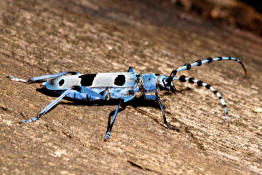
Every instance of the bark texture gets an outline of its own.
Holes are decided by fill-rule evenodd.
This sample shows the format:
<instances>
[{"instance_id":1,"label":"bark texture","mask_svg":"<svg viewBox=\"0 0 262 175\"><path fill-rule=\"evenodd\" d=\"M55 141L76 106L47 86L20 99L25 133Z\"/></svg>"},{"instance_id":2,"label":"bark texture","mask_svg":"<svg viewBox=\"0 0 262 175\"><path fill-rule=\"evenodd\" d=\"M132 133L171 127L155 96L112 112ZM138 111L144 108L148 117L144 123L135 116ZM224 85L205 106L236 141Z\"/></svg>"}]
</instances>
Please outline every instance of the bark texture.
<instances>
[{"instance_id":1,"label":"bark texture","mask_svg":"<svg viewBox=\"0 0 262 175\"><path fill-rule=\"evenodd\" d=\"M262 68L262 39L249 33L240 30L222 26L187 14L175 7L165 8L144 1L118 0L72 0L6 0L0 2L0 167L0 174L196 174L262 174L262 113L252 112L257 107L262 107ZM36 90L41 87L37 84L25 84L11 81L5 77L11 75L23 78L61 72L68 70L86 73L128 71L128 66L133 66L136 72L144 73L151 72L167 75L174 69L198 59L217 56L230 56L240 58L246 66L249 75L245 77L240 65L231 61L216 62L191 69L180 74L191 76L210 84L222 93L228 105L230 117L230 128L224 121L223 109L215 95L205 89L186 84L177 83L178 94L162 93L161 97L165 100L168 121L172 125L180 128L180 133L164 128L160 109L153 103L137 100L129 104L126 109L118 114L109 142L103 142L109 113L116 109L114 104L94 105L83 105L64 100L51 111L35 123L19 125L20 120L33 117L56 97L54 97Z\"/></svg>"}]
</instances>

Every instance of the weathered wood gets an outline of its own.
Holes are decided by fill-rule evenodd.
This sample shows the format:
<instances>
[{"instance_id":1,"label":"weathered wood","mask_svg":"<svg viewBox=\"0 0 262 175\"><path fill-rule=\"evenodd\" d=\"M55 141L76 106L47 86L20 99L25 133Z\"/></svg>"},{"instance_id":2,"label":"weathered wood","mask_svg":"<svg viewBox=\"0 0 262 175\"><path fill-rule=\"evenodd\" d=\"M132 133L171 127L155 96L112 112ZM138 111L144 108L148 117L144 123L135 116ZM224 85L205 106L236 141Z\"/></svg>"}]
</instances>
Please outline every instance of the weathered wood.
<instances>
[{"instance_id":1,"label":"weathered wood","mask_svg":"<svg viewBox=\"0 0 262 175\"><path fill-rule=\"evenodd\" d=\"M262 53L261 49L262 39L251 34L198 19L175 8L163 9L148 3L137 1L105 0L77 0L73 1L65 0L50 1L30 0L6 0L0 2L0 170L0 174L262 174L262 113L253 113L254 107L261 107L262 81ZM173 69L185 63L212 56L233 56L242 59L247 67L248 77L244 77L240 65L234 62L220 62L196 68L184 73L211 84L223 94L228 104L231 123L229 129L224 121L223 110L215 96L206 90L185 84L176 84L180 92L176 94L161 94L166 100L167 119L171 124L180 128L180 132L171 131L162 126L161 111L153 105L142 102L131 103L117 118L110 140L103 142L107 124L108 114L115 109L115 105L91 106L77 105L65 100L40 120L30 124L19 125L18 122L25 117L29 118L35 115L54 98L36 90L40 85L13 82L5 77L10 74L22 78L60 72L68 70L86 73L125 71L132 65L138 73L153 72L168 75Z\"/></svg>"}]
</instances>

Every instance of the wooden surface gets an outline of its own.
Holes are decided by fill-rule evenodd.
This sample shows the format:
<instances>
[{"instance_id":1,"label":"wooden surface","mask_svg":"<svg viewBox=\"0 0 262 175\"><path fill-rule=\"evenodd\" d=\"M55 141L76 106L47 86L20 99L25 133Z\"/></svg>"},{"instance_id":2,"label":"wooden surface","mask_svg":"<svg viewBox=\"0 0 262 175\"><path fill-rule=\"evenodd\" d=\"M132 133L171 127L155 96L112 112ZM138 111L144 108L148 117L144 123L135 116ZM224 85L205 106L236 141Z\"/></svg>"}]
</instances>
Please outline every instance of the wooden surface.
<instances>
[{"instance_id":1,"label":"wooden surface","mask_svg":"<svg viewBox=\"0 0 262 175\"><path fill-rule=\"evenodd\" d=\"M262 174L262 113L254 113L253 108L262 107L262 68L262 39L246 32L224 26L189 15L175 8L163 8L145 1L95 0L77 0L73 1L65 0L6 0L0 2L0 167L0 174ZM161 97L165 100L168 121L173 125L180 128L180 132L168 130L163 125L160 109L154 104L138 100L128 105L126 109L119 114L108 142L103 142L109 113L116 109L114 104L94 105L83 105L64 100L40 120L30 124L17 124L20 120L34 116L56 97L39 92L40 84L25 84L11 81L5 77L10 74L21 78L25 78L70 70L85 73L127 71L129 66L133 66L136 72L144 73L151 72L169 75L173 69L196 60L216 56L231 56L239 58L245 63L249 75L245 77L240 65L231 61L218 62L194 68L181 74L195 77L212 85L222 93L228 105L231 125L229 129L224 121L223 109L215 95L205 89L176 82L177 94L162 93Z\"/></svg>"}]
</instances>

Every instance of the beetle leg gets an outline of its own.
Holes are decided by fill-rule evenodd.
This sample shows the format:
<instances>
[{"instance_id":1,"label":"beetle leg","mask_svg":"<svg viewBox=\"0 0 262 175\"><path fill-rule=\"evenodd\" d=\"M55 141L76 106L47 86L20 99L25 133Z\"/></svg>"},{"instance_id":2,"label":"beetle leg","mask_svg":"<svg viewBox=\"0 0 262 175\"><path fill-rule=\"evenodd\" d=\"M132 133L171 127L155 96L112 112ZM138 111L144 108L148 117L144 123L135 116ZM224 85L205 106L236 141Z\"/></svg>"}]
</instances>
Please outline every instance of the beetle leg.
<instances>
[{"instance_id":1,"label":"beetle leg","mask_svg":"<svg viewBox=\"0 0 262 175\"><path fill-rule=\"evenodd\" d=\"M15 76L10 75L7 77L14 81L17 81L27 83L31 83L39 81L42 81L47 79L54 78L70 73L73 75L81 74L79 72L75 72L65 71L67 72L63 72L49 75L44 75L36 77L29 78L28 80L17 78L13 77Z\"/></svg>"},{"instance_id":2,"label":"beetle leg","mask_svg":"<svg viewBox=\"0 0 262 175\"><path fill-rule=\"evenodd\" d=\"M121 106L124 108L120 110L124 110L125 108L125 103L133 99L134 97L135 96L131 96L127 95L129 96L124 96L124 97L120 102L117 107L114 114L112 121L111 120L111 115L108 120L108 125L104 141L107 141L110 136L112 129L113 126L117 115L119 111L120 106Z\"/></svg>"},{"instance_id":3,"label":"beetle leg","mask_svg":"<svg viewBox=\"0 0 262 175\"><path fill-rule=\"evenodd\" d=\"M45 114L54 106L59 102L69 93L71 89L69 89L67 90L61 94L58 98L45 107L37 116L27 120L23 120L19 123L29 123L37 120Z\"/></svg>"},{"instance_id":4,"label":"beetle leg","mask_svg":"<svg viewBox=\"0 0 262 175\"><path fill-rule=\"evenodd\" d=\"M164 122L164 123L168 129L179 131L181 130L177 129L179 128L173 127L170 125L168 123L166 119L164 108L162 104L162 99L161 101L159 97L158 102L158 103L160 107L162 114Z\"/></svg>"}]
</instances>

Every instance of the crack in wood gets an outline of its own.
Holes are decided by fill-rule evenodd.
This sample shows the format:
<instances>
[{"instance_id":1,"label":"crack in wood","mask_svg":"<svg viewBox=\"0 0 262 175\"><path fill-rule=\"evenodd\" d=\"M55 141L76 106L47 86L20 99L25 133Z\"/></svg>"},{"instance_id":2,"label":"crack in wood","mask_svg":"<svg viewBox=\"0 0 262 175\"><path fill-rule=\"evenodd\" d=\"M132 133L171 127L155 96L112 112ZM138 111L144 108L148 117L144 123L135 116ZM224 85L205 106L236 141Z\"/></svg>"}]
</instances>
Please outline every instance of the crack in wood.
<instances>
[{"instance_id":1,"label":"crack in wood","mask_svg":"<svg viewBox=\"0 0 262 175\"><path fill-rule=\"evenodd\" d=\"M130 165L143 170L157 173L158 174L163 174L159 172L158 171L152 170L148 168L142 167L144 166L139 165L136 163L132 161L129 160L127 161Z\"/></svg>"}]
</instances>

